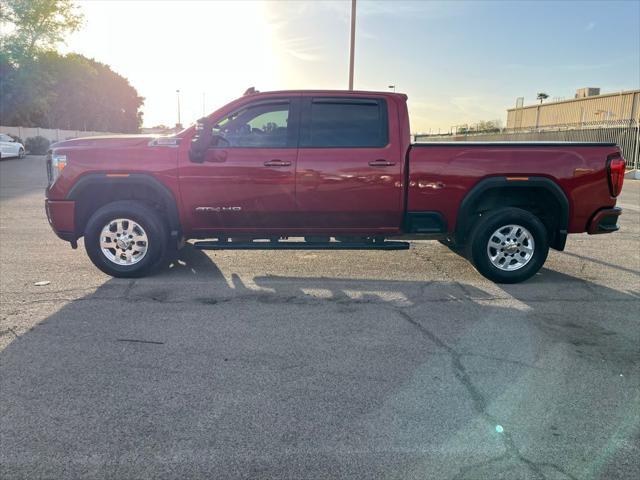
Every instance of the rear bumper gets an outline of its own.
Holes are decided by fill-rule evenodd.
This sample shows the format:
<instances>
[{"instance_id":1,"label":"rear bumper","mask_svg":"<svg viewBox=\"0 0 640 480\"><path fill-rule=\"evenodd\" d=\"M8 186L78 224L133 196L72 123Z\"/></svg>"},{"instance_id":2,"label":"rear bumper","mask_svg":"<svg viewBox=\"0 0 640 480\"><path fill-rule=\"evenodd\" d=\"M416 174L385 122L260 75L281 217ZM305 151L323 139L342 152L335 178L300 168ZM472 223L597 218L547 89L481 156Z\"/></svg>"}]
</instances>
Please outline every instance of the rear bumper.
<instances>
[{"instance_id":1,"label":"rear bumper","mask_svg":"<svg viewBox=\"0 0 640 480\"><path fill-rule=\"evenodd\" d=\"M45 202L45 209L48 221L51 227L58 237L62 239L74 243L77 239L75 231L75 201L56 201L47 199Z\"/></svg>"},{"instance_id":2,"label":"rear bumper","mask_svg":"<svg viewBox=\"0 0 640 480\"><path fill-rule=\"evenodd\" d=\"M622 209L618 207L608 208L600 210L593 216L587 228L587 233L592 234L596 234L611 233L616 231L620 228L617 224L618 217L622 214Z\"/></svg>"}]
</instances>

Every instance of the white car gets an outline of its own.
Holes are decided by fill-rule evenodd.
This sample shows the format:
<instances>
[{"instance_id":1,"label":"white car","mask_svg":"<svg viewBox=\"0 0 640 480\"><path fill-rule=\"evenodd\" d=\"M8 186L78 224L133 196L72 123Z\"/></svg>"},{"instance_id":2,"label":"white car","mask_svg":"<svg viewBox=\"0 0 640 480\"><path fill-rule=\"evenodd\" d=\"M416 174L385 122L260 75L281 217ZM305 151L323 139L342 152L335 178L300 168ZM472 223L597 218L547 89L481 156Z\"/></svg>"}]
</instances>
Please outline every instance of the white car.
<instances>
[{"instance_id":1,"label":"white car","mask_svg":"<svg viewBox=\"0 0 640 480\"><path fill-rule=\"evenodd\" d=\"M14 157L23 158L25 154L25 150L24 146L20 143L16 141L10 136L6 134L0 134L0 158L5 159L3 158Z\"/></svg>"}]
</instances>

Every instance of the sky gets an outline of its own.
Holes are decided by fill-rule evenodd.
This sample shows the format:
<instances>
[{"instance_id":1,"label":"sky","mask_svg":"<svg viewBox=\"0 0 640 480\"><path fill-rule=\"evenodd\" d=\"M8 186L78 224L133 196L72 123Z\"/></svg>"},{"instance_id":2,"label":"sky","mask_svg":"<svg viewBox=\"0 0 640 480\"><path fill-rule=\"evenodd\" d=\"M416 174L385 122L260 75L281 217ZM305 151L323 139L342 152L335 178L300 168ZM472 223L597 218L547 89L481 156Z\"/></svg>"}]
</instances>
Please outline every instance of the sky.
<instances>
[{"instance_id":1,"label":"sky","mask_svg":"<svg viewBox=\"0 0 640 480\"><path fill-rule=\"evenodd\" d=\"M525 97L525 104L535 103L537 92L546 92L553 98L571 98L579 87L600 87L603 93L640 88L640 0L614 1L357 1L357 13L354 87L363 90L388 90L389 85L408 95L412 132L448 132L452 126L497 119L506 122L506 109L514 106L517 97ZM126 77L144 98L144 126L177 123L177 93L180 89L181 121L186 125L241 95L251 85L262 91L286 89L346 89L348 84L350 1L152 1L82 0L76 2L86 18L83 28L69 37L63 52L78 52L109 65L114 71Z\"/></svg>"}]
</instances>

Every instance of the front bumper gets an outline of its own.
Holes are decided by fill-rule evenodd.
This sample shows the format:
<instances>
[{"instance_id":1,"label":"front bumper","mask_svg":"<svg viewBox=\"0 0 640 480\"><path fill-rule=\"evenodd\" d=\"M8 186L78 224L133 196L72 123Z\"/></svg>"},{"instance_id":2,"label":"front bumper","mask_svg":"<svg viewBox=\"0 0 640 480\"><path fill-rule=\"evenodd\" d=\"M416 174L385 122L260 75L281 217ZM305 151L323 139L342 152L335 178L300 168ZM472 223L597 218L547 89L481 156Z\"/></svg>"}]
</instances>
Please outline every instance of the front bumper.
<instances>
[{"instance_id":1,"label":"front bumper","mask_svg":"<svg viewBox=\"0 0 640 480\"><path fill-rule=\"evenodd\" d=\"M608 208L600 210L595 214L589 223L587 229L587 233L592 234L596 234L611 233L616 231L620 228L617 224L618 217L622 214L622 209L618 207Z\"/></svg>"},{"instance_id":2,"label":"front bumper","mask_svg":"<svg viewBox=\"0 0 640 480\"><path fill-rule=\"evenodd\" d=\"M77 238L75 230L75 201L60 201L45 199L45 209L48 221L51 227L58 237L64 240L71 242L72 244L76 242Z\"/></svg>"}]
</instances>

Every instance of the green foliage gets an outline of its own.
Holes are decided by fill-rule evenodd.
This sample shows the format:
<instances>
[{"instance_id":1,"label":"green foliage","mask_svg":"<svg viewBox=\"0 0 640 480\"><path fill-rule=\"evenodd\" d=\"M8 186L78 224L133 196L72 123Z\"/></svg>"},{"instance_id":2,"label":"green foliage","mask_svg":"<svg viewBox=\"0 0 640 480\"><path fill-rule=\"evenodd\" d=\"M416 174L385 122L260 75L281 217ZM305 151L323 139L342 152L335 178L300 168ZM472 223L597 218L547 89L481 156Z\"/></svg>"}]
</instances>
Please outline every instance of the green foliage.
<instances>
[{"instance_id":1,"label":"green foliage","mask_svg":"<svg viewBox=\"0 0 640 480\"><path fill-rule=\"evenodd\" d=\"M10 52L15 56L22 58L31 58L40 51L54 48L64 40L64 35L78 30L82 24L83 17L71 0L3 0L2 13L0 19L3 27L8 24L12 27L5 39Z\"/></svg>"},{"instance_id":2,"label":"green foliage","mask_svg":"<svg viewBox=\"0 0 640 480\"><path fill-rule=\"evenodd\" d=\"M25 148L30 154L38 155L42 155L46 154L48 150L50 145L50 141L46 138L42 136L36 136L34 137L29 137L26 139Z\"/></svg>"},{"instance_id":3,"label":"green foliage","mask_svg":"<svg viewBox=\"0 0 640 480\"><path fill-rule=\"evenodd\" d=\"M498 132L502 129L502 124L500 120L492 120L488 121L482 121L478 123L477 128L478 131L487 132Z\"/></svg>"},{"instance_id":4,"label":"green foliage","mask_svg":"<svg viewBox=\"0 0 640 480\"><path fill-rule=\"evenodd\" d=\"M65 34L78 29L83 19L70 0L0 0L2 6L0 21L4 33L0 38L0 123L6 125L36 126L47 128L125 132L137 132L142 122L142 114L138 111L144 101L125 78L112 71L108 66L78 54L59 55L53 48L63 40Z\"/></svg>"},{"instance_id":5,"label":"green foliage","mask_svg":"<svg viewBox=\"0 0 640 480\"><path fill-rule=\"evenodd\" d=\"M499 133L502 129L502 122L498 119L495 120L481 121L469 127L467 126L462 127L458 128L457 132L458 134L483 133Z\"/></svg>"},{"instance_id":6,"label":"green foliage","mask_svg":"<svg viewBox=\"0 0 640 480\"><path fill-rule=\"evenodd\" d=\"M540 104L541 103L548 98L549 98L549 94L548 94L544 92L540 92L538 93L537 94L537 99L540 100Z\"/></svg>"},{"instance_id":7,"label":"green foliage","mask_svg":"<svg viewBox=\"0 0 640 480\"><path fill-rule=\"evenodd\" d=\"M2 61L0 56L0 70L3 74L0 86L3 98L0 107L0 117L4 125L37 126L47 128L124 132L137 132L142 122L142 114L139 110L143 103L143 99L125 78L112 71L108 66L78 54L60 55L54 52L40 53L35 60L22 63L19 67Z\"/></svg>"}]
</instances>

